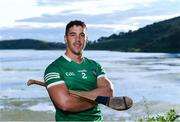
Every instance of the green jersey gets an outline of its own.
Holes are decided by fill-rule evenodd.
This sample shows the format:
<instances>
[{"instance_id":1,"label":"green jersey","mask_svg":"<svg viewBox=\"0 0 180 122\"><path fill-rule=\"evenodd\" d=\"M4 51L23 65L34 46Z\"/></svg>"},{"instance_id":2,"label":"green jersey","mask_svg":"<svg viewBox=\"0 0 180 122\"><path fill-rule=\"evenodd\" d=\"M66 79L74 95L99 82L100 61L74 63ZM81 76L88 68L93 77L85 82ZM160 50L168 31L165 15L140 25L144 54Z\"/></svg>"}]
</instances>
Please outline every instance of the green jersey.
<instances>
[{"instance_id":1,"label":"green jersey","mask_svg":"<svg viewBox=\"0 0 180 122\"><path fill-rule=\"evenodd\" d=\"M45 72L44 78L46 85L47 83L47 88L51 87L51 86L63 83L68 87L68 89L80 91L88 91L97 88L97 79L105 75L103 68L96 62L87 58L84 58L82 63L79 64L68 58L65 54L57 59L52 63L48 66ZM99 107L97 104L95 107L85 111L79 112L65 112L60 109L54 104L56 111L56 121L101 121L102 119L102 115Z\"/></svg>"}]
</instances>

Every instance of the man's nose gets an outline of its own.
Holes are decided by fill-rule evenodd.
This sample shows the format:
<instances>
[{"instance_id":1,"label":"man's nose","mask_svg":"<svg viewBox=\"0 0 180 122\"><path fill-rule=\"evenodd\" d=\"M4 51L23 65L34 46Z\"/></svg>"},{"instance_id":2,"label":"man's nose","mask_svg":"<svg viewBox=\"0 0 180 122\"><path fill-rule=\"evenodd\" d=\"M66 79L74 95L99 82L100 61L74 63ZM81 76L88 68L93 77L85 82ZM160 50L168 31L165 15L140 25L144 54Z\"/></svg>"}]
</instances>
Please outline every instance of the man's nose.
<instances>
[{"instance_id":1,"label":"man's nose","mask_svg":"<svg viewBox=\"0 0 180 122\"><path fill-rule=\"evenodd\" d=\"M76 41L80 41L80 36L78 35L76 35Z\"/></svg>"}]
</instances>

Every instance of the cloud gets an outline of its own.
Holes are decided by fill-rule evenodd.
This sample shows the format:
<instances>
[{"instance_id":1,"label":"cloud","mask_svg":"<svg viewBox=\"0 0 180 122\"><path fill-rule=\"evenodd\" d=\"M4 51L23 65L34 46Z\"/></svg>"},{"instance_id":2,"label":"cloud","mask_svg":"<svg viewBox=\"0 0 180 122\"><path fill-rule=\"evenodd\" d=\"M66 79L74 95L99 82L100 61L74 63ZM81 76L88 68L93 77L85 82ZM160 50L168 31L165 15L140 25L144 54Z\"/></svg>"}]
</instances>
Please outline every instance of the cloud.
<instances>
[{"instance_id":1,"label":"cloud","mask_svg":"<svg viewBox=\"0 0 180 122\"><path fill-rule=\"evenodd\" d=\"M164 20L168 18L172 18L180 15L178 14L174 14L172 15L164 15L156 16L158 15L146 16L140 16L129 18L128 21L144 21L148 20L157 21Z\"/></svg>"},{"instance_id":2,"label":"cloud","mask_svg":"<svg viewBox=\"0 0 180 122\"><path fill-rule=\"evenodd\" d=\"M88 25L88 27L93 28L100 28L105 30L109 29L107 30L111 30L112 33L115 33L119 31L123 32L121 31L126 32L130 30L137 30L138 29L138 25L137 27L135 24L133 25L134 24L130 25L126 24L128 25L124 24L125 25L121 24L92 24Z\"/></svg>"},{"instance_id":3,"label":"cloud","mask_svg":"<svg viewBox=\"0 0 180 122\"><path fill-rule=\"evenodd\" d=\"M127 0L123 1L117 0L70 0L72 1L64 0L29 0L25 2L22 0L5 0L0 2L0 15L1 19L0 28L1 39L10 38L34 38L52 41L56 41L63 40L64 30L65 25L71 20L78 19L85 21L88 26L89 38L91 40L97 39L102 36L108 36L114 33L118 33L122 31L134 30L152 23L171 18L180 15L180 0L137 0L139 1L131 0Z\"/></svg>"},{"instance_id":4,"label":"cloud","mask_svg":"<svg viewBox=\"0 0 180 122\"><path fill-rule=\"evenodd\" d=\"M9 23L12 27L15 22L15 20L31 17L33 17L39 15L32 10L34 10L35 2L34 2L31 0L24 2L24 0L5 0L0 2L0 15L1 21L0 25L2 28L2 26L4 27L9 26Z\"/></svg>"},{"instance_id":5,"label":"cloud","mask_svg":"<svg viewBox=\"0 0 180 122\"><path fill-rule=\"evenodd\" d=\"M83 0L84 1L78 0L68 1L64 0L58 1L60 0L39 0L40 5L44 6L52 5L56 6L58 5L63 8L67 8L65 10L69 11L70 12L65 14L77 14L92 15L109 14L110 14L117 11L126 11L135 8L139 6L141 6L141 7L152 3L156 1L157 0L148 0L150 1L144 0L140 0L136 1L132 0L121 1L117 0Z\"/></svg>"}]
</instances>

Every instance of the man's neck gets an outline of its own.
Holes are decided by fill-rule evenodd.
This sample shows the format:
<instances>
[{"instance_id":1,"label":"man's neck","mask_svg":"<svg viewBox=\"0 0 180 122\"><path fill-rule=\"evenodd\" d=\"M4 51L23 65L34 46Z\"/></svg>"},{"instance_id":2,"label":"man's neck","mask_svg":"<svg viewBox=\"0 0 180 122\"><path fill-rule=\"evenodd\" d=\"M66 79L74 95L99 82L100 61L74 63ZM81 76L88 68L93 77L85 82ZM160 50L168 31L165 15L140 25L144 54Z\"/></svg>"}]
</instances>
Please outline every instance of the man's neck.
<instances>
[{"instance_id":1,"label":"man's neck","mask_svg":"<svg viewBox=\"0 0 180 122\"><path fill-rule=\"evenodd\" d=\"M66 50L65 55L75 62L77 63L81 63L83 60L83 55L82 54L78 55L72 53L68 53Z\"/></svg>"}]
</instances>

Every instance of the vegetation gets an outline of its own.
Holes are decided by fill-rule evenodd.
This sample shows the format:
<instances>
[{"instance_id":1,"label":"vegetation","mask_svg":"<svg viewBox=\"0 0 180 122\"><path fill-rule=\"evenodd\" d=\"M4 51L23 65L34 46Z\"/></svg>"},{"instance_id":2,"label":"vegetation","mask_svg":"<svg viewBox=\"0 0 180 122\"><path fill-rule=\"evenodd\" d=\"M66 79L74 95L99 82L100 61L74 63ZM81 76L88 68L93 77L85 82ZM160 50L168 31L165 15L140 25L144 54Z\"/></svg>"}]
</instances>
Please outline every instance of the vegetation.
<instances>
[{"instance_id":1,"label":"vegetation","mask_svg":"<svg viewBox=\"0 0 180 122\"><path fill-rule=\"evenodd\" d=\"M0 49L35 49L44 50L59 49L65 49L65 44L61 43L48 42L42 41L31 39L18 39L16 40L10 40L0 41Z\"/></svg>"},{"instance_id":2,"label":"vegetation","mask_svg":"<svg viewBox=\"0 0 180 122\"><path fill-rule=\"evenodd\" d=\"M176 119L180 117L180 116L175 113L177 112L173 109L171 109L164 115L158 115L155 117L148 117L144 119L140 119L139 121L141 122L145 121L150 122L172 122L176 120L178 120Z\"/></svg>"},{"instance_id":3,"label":"vegetation","mask_svg":"<svg viewBox=\"0 0 180 122\"><path fill-rule=\"evenodd\" d=\"M136 31L130 31L126 33L121 32L118 34L112 34L111 36L107 37L102 37L92 44L90 44L88 48L90 49L94 49L113 50L133 52L180 52L180 17L178 17L164 21L152 24L153 25L147 25L147 26Z\"/></svg>"},{"instance_id":4,"label":"vegetation","mask_svg":"<svg viewBox=\"0 0 180 122\"><path fill-rule=\"evenodd\" d=\"M165 115L150 116L150 112L149 107L147 103L147 101L145 97L143 97L143 101L145 109L146 115L148 115L144 118L139 119L140 122L172 122L176 120L180 117L180 115L177 115L176 111L174 110L176 109L170 109L167 113L166 111Z\"/></svg>"}]
</instances>

